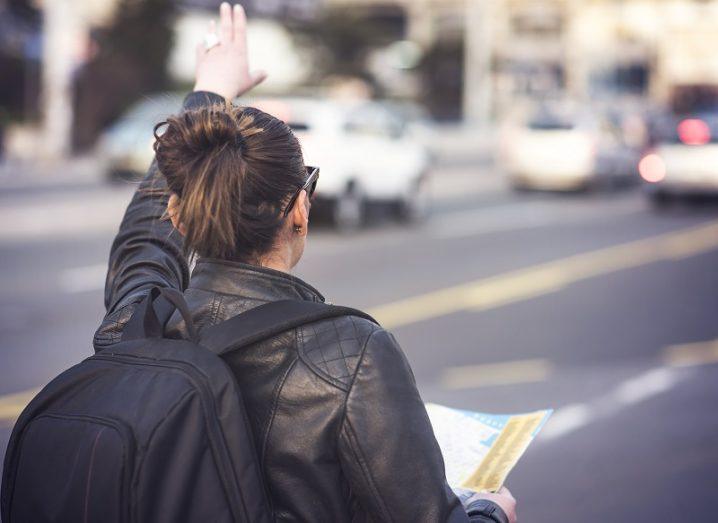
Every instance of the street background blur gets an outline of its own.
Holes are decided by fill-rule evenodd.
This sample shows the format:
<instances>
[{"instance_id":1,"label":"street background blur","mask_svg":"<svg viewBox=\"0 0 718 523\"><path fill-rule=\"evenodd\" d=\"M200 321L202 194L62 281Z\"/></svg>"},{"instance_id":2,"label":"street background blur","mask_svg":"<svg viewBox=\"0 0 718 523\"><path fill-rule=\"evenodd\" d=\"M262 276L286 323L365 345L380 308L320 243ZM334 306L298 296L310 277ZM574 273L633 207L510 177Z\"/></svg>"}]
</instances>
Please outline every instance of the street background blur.
<instances>
[{"instance_id":1,"label":"street background blur","mask_svg":"<svg viewBox=\"0 0 718 523\"><path fill-rule=\"evenodd\" d=\"M256 105L290 123L302 143L307 163L322 167L317 209L306 253L296 272L336 303L365 308L396 334L412 365L424 399L453 407L499 413L554 408L556 413L509 478L522 522L715 522L718 481L718 271L718 86L718 1L707 0L248 0L250 66L268 71L269 79L241 103ZM35 391L58 373L92 353L91 337L104 313L102 292L110 243L138 179L151 161L152 126L177 109L192 86L195 48L219 4L209 0L0 0L0 448L4 450L13 422Z\"/></svg>"}]
</instances>

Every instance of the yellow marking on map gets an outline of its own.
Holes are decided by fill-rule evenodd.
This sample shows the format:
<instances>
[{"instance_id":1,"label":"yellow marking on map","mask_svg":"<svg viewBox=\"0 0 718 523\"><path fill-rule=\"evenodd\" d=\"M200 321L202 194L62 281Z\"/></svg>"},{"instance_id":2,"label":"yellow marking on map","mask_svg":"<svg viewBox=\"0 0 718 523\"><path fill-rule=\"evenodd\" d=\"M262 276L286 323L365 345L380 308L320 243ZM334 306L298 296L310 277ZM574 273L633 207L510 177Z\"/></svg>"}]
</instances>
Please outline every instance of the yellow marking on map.
<instances>
[{"instance_id":1,"label":"yellow marking on map","mask_svg":"<svg viewBox=\"0 0 718 523\"><path fill-rule=\"evenodd\" d=\"M666 364L673 367L683 367L718 363L718 340L712 340L708 341L691 343L669 346L664 351L663 357Z\"/></svg>"},{"instance_id":2,"label":"yellow marking on map","mask_svg":"<svg viewBox=\"0 0 718 523\"><path fill-rule=\"evenodd\" d=\"M656 262L674 260L692 256L718 248L718 222L714 222L658 236L609 247L514 271L493 277L477 280L408 298L370 309L370 313L387 328L394 328L466 310L485 311L558 291L571 284L587 279Z\"/></svg>"},{"instance_id":3,"label":"yellow marking on map","mask_svg":"<svg viewBox=\"0 0 718 523\"><path fill-rule=\"evenodd\" d=\"M532 440L532 436L546 416L546 411L538 411L533 413L518 415L511 417L486 455L474 472L461 486L478 492L485 491L494 492L500 489L508 474L521 457Z\"/></svg>"}]
</instances>

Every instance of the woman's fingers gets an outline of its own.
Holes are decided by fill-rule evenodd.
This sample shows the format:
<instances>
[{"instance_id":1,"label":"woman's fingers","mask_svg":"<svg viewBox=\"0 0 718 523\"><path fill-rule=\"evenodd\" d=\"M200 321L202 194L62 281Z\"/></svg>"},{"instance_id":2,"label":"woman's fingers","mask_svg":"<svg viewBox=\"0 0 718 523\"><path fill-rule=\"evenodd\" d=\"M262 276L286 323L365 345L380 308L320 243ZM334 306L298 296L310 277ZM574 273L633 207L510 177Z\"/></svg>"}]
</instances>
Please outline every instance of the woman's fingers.
<instances>
[{"instance_id":1,"label":"woman's fingers","mask_svg":"<svg viewBox=\"0 0 718 523\"><path fill-rule=\"evenodd\" d=\"M504 486L502 486L500 490L496 493L503 495L510 497L510 498L515 500L514 496L512 494L508 488Z\"/></svg>"},{"instance_id":2,"label":"woman's fingers","mask_svg":"<svg viewBox=\"0 0 718 523\"><path fill-rule=\"evenodd\" d=\"M232 8L228 2L223 2L220 7L220 42L223 44L229 44L233 42L234 38L233 21Z\"/></svg>"},{"instance_id":3,"label":"woman's fingers","mask_svg":"<svg viewBox=\"0 0 718 523\"><path fill-rule=\"evenodd\" d=\"M238 4L235 4L233 10L233 20L234 42L243 46L246 47L246 15L242 6Z\"/></svg>"},{"instance_id":4,"label":"woman's fingers","mask_svg":"<svg viewBox=\"0 0 718 523\"><path fill-rule=\"evenodd\" d=\"M253 88L263 82L267 77L267 73L262 70L257 70L259 71L254 71L250 73L250 86L247 88L249 89Z\"/></svg>"}]
</instances>

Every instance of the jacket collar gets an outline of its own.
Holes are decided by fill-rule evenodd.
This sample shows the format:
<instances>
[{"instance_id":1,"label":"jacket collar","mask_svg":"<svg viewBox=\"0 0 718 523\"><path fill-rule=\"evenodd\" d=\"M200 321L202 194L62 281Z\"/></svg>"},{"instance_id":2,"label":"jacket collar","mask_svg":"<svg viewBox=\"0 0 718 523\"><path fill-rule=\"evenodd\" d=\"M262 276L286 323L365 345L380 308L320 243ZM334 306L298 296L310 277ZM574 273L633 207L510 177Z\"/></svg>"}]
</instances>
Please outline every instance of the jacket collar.
<instances>
[{"instance_id":1,"label":"jacket collar","mask_svg":"<svg viewBox=\"0 0 718 523\"><path fill-rule=\"evenodd\" d=\"M200 258L196 264L188 287L214 292L268 301L289 299L324 302L324 298L320 292L299 278L287 273L268 268L237 262L206 258Z\"/></svg>"}]
</instances>

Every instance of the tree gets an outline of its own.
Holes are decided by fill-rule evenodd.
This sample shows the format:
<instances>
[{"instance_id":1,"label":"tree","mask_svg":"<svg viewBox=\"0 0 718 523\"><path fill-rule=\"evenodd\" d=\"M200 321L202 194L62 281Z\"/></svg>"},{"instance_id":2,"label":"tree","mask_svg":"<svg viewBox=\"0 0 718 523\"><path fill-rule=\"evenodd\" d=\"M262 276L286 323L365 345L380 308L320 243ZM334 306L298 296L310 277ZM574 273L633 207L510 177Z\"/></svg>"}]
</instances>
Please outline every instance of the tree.
<instances>
[{"instance_id":1,"label":"tree","mask_svg":"<svg viewBox=\"0 0 718 523\"><path fill-rule=\"evenodd\" d=\"M144 93L165 89L170 85L166 65L173 43L173 26L177 10L173 0L121 0L116 10L117 15L108 27L98 30L93 36L97 51L94 57L79 71L76 81L75 119L73 143L76 150L86 149L94 143L101 130L121 115L123 111Z\"/></svg>"}]
</instances>

